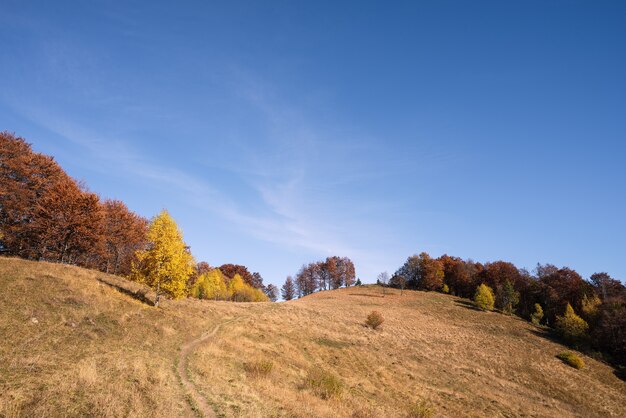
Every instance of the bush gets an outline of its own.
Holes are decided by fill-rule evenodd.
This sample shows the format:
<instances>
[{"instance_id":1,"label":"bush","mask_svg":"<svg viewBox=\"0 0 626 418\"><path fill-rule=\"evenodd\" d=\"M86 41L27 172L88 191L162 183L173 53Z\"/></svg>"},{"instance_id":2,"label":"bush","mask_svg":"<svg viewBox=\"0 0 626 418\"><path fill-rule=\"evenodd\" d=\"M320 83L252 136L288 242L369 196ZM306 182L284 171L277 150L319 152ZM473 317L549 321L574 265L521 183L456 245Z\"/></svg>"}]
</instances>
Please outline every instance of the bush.
<instances>
[{"instance_id":1,"label":"bush","mask_svg":"<svg viewBox=\"0 0 626 418\"><path fill-rule=\"evenodd\" d=\"M542 308L540 304L536 303L535 304L534 306L535 310L533 314L531 314L531 322L536 325L539 325L544 315L543 309Z\"/></svg>"},{"instance_id":2,"label":"bush","mask_svg":"<svg viewBox=\"0 0 626 418\"><path fill-rule=\"evenodd\" d=\"M474 297L474 301L477 307L483 310L491 311L494 307L494 294L492 289L488 285L482 284L476 288L476 292Z\"/></svg>"},{"instance_id":3,"label":"bush","mask_svg":"<svg viewBox=\"0 0 626 418\"><path fill-rule=\"evenodd\" d=\"M576 369L582 369L585 365L585 364L582 358L576 354L571 352L562 352L555 356L563 361L563 362Z\"/></svg>"},{"instance_id":4,"label":"bush","mask_svg":"<svg viewBox=\"0 0 626 418\"><path fill-rule=\"evenodd\" d=\"M273 362L265 360L259 360L261 361L246 362L243 366L247 374L253 377L262 377L266 376L270 374L273 368Z\"/></svg>"},{"instance_id":5,"label":"bush","mask_svg":"<svg viewBox=\"0 0 626 418\"><path fill-rule=\"evenodd\" d=\"M371 327L373 329L377 329L384 321L384 319L381 313L377 311L372 311L368 316L366 322L367 326Z\"/></svg>"},{"instance_id":6,"label":"bush","mask_svg":"<svg viewBox=\"0 0 626 418\"><path fill-rule=\"evenodd\" d=\"M450 292L449 286L447 284L443 284L441 291L446 294L449 294Z\"/></svg>"},{"instance_id":7,"label":"bush","mask_svg":"<svg viewBox=\"0 0 626 418\"><path fill-rule=\"evenodd\" d=\"M568 302L564 316L557 316L556 321L556 330L563 338L569 342L574 343L578 342L585 338L587 334L588 326L587 322L577 315L569 303Z\"/></svg>"},{"instance_id":8,"label":"bush","mask_svg":"<svg viewBox=\"0 0 626 418\"><path fill-rule=\"evenodd\" d=\"M430 418L434 416L434 408L429 402L425 400L420 401L415 403L410 406L407 414L407 418Z\"/></svg>"},{"instance_id":9,"label":"bush","mask_svg":"<svg viewBox=\"0 0 626 418\"><path fill-rule=\"evenodd\" d=\"M341 396L343 389L343 385L339 379L334 375L320 369L311 370L305 380L304 386L312 390L317 395L324 399L337 398Z\"/></svg>"}]
</instances>

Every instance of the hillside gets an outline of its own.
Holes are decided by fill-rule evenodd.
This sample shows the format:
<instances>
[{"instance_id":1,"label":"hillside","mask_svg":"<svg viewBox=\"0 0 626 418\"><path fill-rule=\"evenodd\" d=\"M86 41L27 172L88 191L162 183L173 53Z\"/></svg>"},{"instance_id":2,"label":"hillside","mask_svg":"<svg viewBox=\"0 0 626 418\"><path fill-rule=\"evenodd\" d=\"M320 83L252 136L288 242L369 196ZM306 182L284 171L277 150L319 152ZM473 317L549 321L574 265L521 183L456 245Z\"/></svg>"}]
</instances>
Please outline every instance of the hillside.
<instances>
[{"instance_id":1,"label":"hillside","mask_svg":"<svg viewBox=\"0 0 626 418\"><path fill-rule=\"evenodd\" d=\"M158 309L141 302L142 287L113 276L69 266L0 258L0 416L195 416L214 408L220 416L407 417L412 405L422 400L439 416L626 416L626 383L617 378L610 367L584 355L587 367L577 371L554 357L565 348L544 335L542 330L514 317L476 311L462 299L436 293L388 291L385 297L378 287L361 287L322 292L288 303L237 303L191 300L165 301ZM325 399L306 380L321 370L335 375L342 388L340 395ZM364 319L371 310L381 311L387 321L376 331L363 326Z\"/></svg>"}]
</instances>

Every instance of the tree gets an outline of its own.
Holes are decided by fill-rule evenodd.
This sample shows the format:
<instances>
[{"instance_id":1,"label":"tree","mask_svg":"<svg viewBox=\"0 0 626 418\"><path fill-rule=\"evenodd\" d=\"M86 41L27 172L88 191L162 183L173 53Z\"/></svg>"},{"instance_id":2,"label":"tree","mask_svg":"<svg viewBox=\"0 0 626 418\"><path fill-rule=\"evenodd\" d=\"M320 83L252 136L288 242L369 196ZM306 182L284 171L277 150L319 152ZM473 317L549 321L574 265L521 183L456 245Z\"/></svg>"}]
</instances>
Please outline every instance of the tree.
<instances>
[{"instance_id":1,"label":"tree","mask_svg":"<svg viewBox=\"0 0 626 418\"><path fill-rule=\"evenodd\" d=\"M281 289L281 293L283 300L287 301L292 300L295 296L296 289L293 280L291 276L287 276L286 280Z\"/></svg>"},{"instance_id":2,"label":"tree","mask_svg":"<svg viewBox=\"0 0 626 418\"><path fill-rule=\"evenodd\" d=\"M535 309L532 315L531 316L531 322L536 325L539 325L544 315L543 310L540 304L536 303L535 305Z\"/></svg>"},{"instance_id":3,"label":"tree","mask_svg":"<svg viewBox=\"0 0 626 418\"><path fill-rule=\"evenodd\" d=\"M274 285L272 284L268 284L265 288L265 293L271 302L276 302L278 298L278 288Z\"/></svg>"},{"instance_id":4,"label":"tree","mask_svg":"<svg viewBox=\"0 0 626 418\"><path fill-rule=\"evenodd\" d=\"M219 268L222 272L227 278L232 279L237 274L241 277L244 282L252 286L254 285L255 279L246 266L242 265L232 264L222 264ZM262 278L261 283L262 285Z\"/></svg>"},{"instance_id":5,"label":"tree","mask_svg":"<svg viewBox=\"0 0 626 418\"><path fill-rule=\"evenodd\" d=\"M42 200L52 194L56 188L60 187L59 183L66 183L72 181L57 163L50 157L33 152L31 146L22 138L5 131L0 133L0 229L3 233L2 244L3 251L8 254L25 258L36 259L41 259L42 235L46 231L39 228L34 228L33 224L37 219L37 212L40 208Z\"/></svg>"},{"instance_id":6,"label":"tree","mask_svg":"<svg viewBox=\"0 0 626 418\"><path fill-rule=\"evenodd\" d=\"M489 311L493 310L494 306L494 296L493 291L488 285L482 284L477 287L474 299L476 306L483 310Z\"/></svg>"},{"instance_id":7,"label":"tree","mask_svg":"<svg viewBox=\"0 0 626 418\"><path fill-rule=\"evenodd\" d=\"M174 220L167 211L163 211L153 219L148 230L148 248L137 253L137 264L133 270L133 279L145 283L155 290L156 296L154 305L158 306L161 294L166 294L176 299L184 296L188 278L194 271L195 263L183 239L182 233Z\"/></svg>"},{"instance_id":8,"label":"tree","mask_svg":"<svg viewBox=\"0 0 626 418\"><path fill-rule=\"evenodd\" d=\"M377 283L382 286L383 294L384 296L385 294L385 290L388 284L389 280L389 275L386 271L380 273L377 278Z\"/></svg>"},{"instance_id":9,"label":"tree","mask_svg":"<svg viewBox=\"0 0 626 418\"><path fill-rule=\"evenodd\" d=\"M419 263L420 261L420 257L416 255L408 257L404 264L394 273L394 276L402 276L405 280L406 286L413 289L417 288L417 284L419 279L420 269Z\"/></svg>"},{"instance_id":10,"label":"tree","mask_svg":"<svg viewBox=\"0 0 626 418\"><path fill-rule=\"evenodd\" d=\"M609 274L605 272L595 273L590 276L590 281L603 301L609 300L610 298L617 297L621 295L626 296L626 287L619 281L612 278Z\"/></svg>"},{"instance_id":11,"label":"tree","mask_svg":"<svg viewBox=\"0 0 626 418\"><path fill-rule=\"evenodd\" d=\"M513 313L519 301L520 294L514 288L510 281L507 279L503 285L498 286L496 296L496 307L504 312L504 313L511 314Z\"/></svg>"},{"instance_id":12,"label":"tree","mask_svg":"<svg viewBox=\"0 0 626 418\"><path fill-rule=\"evenodd\" d=\"M38 238L38 254L40 258L65 263L93 266L105 253L103 229L104 225L104 212L97 195L81 189L70 177L58 182L44 195L37 202L35 208L35 217L30 225Z\"/></svg>"},{"instance_id":13,"label":"tree","mask_svg":"<svg viewBox=\"0 0 626 418\"><path fill-rule=\"evenodd\" d=\"M356 281L355 286L362 286L362 283L360 278L359 277Z\"/></svg>"},{"instance_id":14,"label":"tree","mask_svg":"<svg viewBox=\"0 0 626 418\"><path fill-rule=\"evenodd\" d=\"M319 282L322 270L320 263L310 263L307 265L303 265L297 275L295 281L297 290L299 297L305 296L311 294L317 290L319 285Z\"/></svg>"},{"instance_id":15,"label":"tree","mask_svg":"<svg viewBox=\"0 0 626 418\"><path fill-rule=\"evenodd\" d=\"M538 281L543 285L541 297L547 321L549 324L553 324L557 316L566 309L567 304L570 304L577 309L581 309L583 297L587 294L592 294L594 290L592 286L587 282L575 271L566 267L555 270L551 269L550 273L541 277Z\"/></svg>"},{"instance_id":16,"label":"tree","mask_svg":"<svg viewBox=\"0 0 626 418\"><path fill-rule=\"evenodd\" d=\"M148 226L148 221L144 218L130 211L123 202L116 200L106 200L103 205L104 213L104 236L106 252L101 269L108 273L126 275L131 274L132 263L132 259L137 250L143 248L146 244L146 237Z\"/></svg>"},{"instance_id":17,"label":"tree","mask_svg":"<svg viewBox=\"0 0 626 418\"><path fill-rule=\"evenodd\" d=\"M197 279L191 289L190 294L194 297L201 299L216 300L230 300L230 294L227 289L224 276L219 269L212 269L212 270L202 273Z\"/></svg>"},{"instance_id":18,"label":"tree","mask_svg":"<svg viewBox=\"0 0 626 418\"><path fill-rule=\"evenodd\" d=\"M427 253L424 252L419 255L419 273L418 288L434 291L441 289L443 285L444 273L442 264L439 260L431 258Z\"/></svg>"},{"instance_id":19,"label":"tree","mask_svg":"<svg viewBox=\"0 0 626 418\"><path fill-rule=\"evenodd\" d=\"M586 337L588 329L589 328L587 322L577 315L571 305L568 303L563 316L557 316L556 321L556 330L563 338L569 342L574 343L581 341Z\"/></svg>"}]
</instances>

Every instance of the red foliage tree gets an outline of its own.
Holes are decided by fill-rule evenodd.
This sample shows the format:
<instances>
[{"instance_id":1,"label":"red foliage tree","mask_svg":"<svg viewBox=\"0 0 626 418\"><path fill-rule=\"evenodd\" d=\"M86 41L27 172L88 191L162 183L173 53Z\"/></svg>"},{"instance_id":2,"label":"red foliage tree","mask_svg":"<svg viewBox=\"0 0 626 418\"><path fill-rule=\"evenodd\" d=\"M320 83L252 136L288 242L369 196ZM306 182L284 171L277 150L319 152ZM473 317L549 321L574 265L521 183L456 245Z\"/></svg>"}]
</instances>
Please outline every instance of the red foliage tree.
<instances>
[{"instance_id":1,"label":"red foliage tree","mask_svg":"<svg viewBox=\"0 0 626 418\"><path fill-rule=\"evenodd\" d=\"M100 267L103 271L114 274L128 275L131 271L132 260L136 251L142 248L146 245L146 237L148 225L148 220L130 211L123 202L116 200L106 200L103 205L104 211L104 232L106 252L103 263Z\"/></svg>"}]
</instances>

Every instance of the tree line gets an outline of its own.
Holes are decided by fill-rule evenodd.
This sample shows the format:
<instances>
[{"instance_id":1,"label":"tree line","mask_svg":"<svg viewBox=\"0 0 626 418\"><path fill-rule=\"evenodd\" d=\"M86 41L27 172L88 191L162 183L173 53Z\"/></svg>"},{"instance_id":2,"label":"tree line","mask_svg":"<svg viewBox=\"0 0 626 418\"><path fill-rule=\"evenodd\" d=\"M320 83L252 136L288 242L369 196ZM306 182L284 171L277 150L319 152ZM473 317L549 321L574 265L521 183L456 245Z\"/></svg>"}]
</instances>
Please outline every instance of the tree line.
<instances>
[{"instance_id":1,"label":"tree line","mask_svg":"<svg viewBox=\"0 0 626 418\"><path fill-rule=\"evenodd\" d=\"M503 261L488 262L484 264L447 255L435 258L424 252L409 257L388 281L392 287L443 292L466 298L474 298L504 313L517 315L530 321L556 329L569 342L580 347L600 351L607 354L609 359L626 366L626 286L605 272L594 273L586 281L574 269L547 264L538 264L532 273L509 262Z\"/></svg>"},{"instance_id":2,"label":"tree line","mask_svg":"<svg viewBox=\"0 0 626 418\"><path fill-rule=\"evenodd\" d=\"M287 301L308 295L317 291L338 289L343 286L348 287L355 284L355 268L353 262L347 257L330 256L323 261L313 262L302 266L296 275L294 280L291 276L288 276L281 289L282 298Z\"/></svg>"},{"instance_id":3,"label":"tree line","mask_svg":"<svg viewBox=\"0 0 626 418\"><path fill-rule=\"evenodd\" d=\"M244 265L225 264L215 269L205 262L196 263L178 227L166 210L149 220L131 211L122 201L107 199L103 201L84 184L71 178L52 157L33 151L31 145L22 138L8 132L0 132L0 252L4 255L36 260L66 263L94 269L144 282L156 290L155 305L163 294L176 298L188 295L208 299L207 276L219 276L227 290L219 298L238 301L276 301L279 290L273 285L264 285L262 276L257 272L250 273Z\"/></svg>"}]
</instances>

